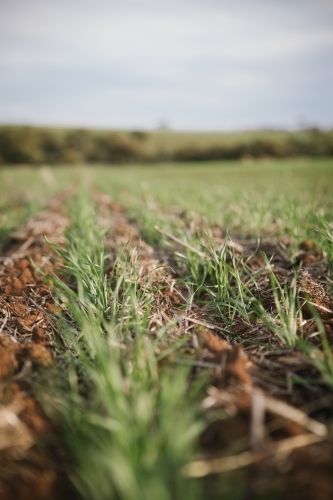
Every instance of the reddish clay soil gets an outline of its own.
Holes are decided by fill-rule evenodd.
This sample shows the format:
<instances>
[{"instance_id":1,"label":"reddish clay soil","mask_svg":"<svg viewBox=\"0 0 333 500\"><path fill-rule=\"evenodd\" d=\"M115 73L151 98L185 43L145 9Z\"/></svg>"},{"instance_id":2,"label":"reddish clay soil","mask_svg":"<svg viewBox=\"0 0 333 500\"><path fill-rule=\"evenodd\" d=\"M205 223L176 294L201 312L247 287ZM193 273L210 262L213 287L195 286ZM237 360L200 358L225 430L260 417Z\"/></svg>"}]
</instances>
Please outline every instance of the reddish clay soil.
<instances>
[{"instance_id":1,"label":"reddish clay soil","mask_svg":"<svg viewBox=\"0 0 333 500\"><path fill-rule=\"evenodd\" d=\"M49 247L45 243L45 236L53 243L59 243L63 232L68 223L61 210L63 196L51 201L46 209L12 235L1 256L0 265L0 433L0 499L5 500L37 500L67 498L69 492L63 469L66 457L59 443L55 429L32 394L29 384L31 374L52 366L54 352L53 341L55 330L51 316L56 310L51 286L47 285L45 280L50 273L54 271Z\"/></svg>"}]
</instances>

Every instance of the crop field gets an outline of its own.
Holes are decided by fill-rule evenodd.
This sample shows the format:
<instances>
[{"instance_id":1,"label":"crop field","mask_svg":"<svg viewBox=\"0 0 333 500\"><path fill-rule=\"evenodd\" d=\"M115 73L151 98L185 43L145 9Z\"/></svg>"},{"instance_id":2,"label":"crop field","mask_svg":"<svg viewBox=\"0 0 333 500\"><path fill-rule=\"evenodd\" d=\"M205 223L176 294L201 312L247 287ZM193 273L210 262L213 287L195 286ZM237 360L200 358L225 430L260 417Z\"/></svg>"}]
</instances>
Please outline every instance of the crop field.
<instances>
[{"instance_id":1,"label":"crop field","mask_svg":"<svg viewBox=\"0 0 333 500\"><path fill-rule=\"evenodd\" d=\"M118 500L294 499L332 500L333 491L333 158L266 159L237 161L110 166L4 167L0 168L0 496L1 500L55 499Z\"/></svg>"}]
</instances>

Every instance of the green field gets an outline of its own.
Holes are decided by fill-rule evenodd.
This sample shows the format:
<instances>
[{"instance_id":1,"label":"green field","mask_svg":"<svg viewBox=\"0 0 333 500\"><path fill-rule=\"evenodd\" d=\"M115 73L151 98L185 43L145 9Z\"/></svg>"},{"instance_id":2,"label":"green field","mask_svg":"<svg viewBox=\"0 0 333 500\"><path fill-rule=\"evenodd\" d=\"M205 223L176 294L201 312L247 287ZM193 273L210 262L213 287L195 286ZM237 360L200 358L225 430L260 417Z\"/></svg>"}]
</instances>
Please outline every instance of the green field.
<instances>
[{"instance_id":1,"label":"green field","mask_svg":"<svg viewBox=\"0 0 333 500\"><path fill-rule=\"evenodd\" d=\"M56 313L53 319L57 327L56 362L51 374L44 368L27 375L27 383L57 428L69 465L65 472L80 499L163 500L221 498L291 498L295 488L308 488L309 498L319 498L321 491L333 492L330 474L320 476L320 467L329 470L332 464L333 394L333 336L331 303L333 263L333 159L273 159L222 162L78 167L5 167L0 170L0 246L4 245L11 232L43 208L51 197L71 187L71 194L63 206L70 221L62 245L51 246L61 264L61 273L54 280L54 292L65 314ZM298 479L296 467L308 475L297 452L310 449L308 461L315 477L310 486ZM313 458L322 448L326 454L319 466Z\"/></svg>"},{"instance_id":2,"label":"green field","mask_svg":"<svg viewBox=\"0 0 333 500\"><path fill-rule=\"evenodd\" d=\"M96 167L73 168L64 166L52 169L44 167L38 169L26 167L8 167L0 170L1 192L1 206L7 208L12 202L22 204L15 210L24 217L25 210L43 203L49 196L73 183L77 185L82 181L94 186L125 205L141 223L151 214L152 218L170 219L170 208L188 211L188 217L197 215L206 217L208 225L219 225L236 233L257 235L264 232L290 233L304 237L310 229L306 220L319 211L326 213L329 219L332 209L332 197L333 163L331 159L310 159L276 160L271 159L246 162L211 162L203 164L164 164L144 166ZM2 227L15 224L11 219L11 212L2 210ZM155 210L148 210L153 202Z\"/></svg>"}]
</instances>

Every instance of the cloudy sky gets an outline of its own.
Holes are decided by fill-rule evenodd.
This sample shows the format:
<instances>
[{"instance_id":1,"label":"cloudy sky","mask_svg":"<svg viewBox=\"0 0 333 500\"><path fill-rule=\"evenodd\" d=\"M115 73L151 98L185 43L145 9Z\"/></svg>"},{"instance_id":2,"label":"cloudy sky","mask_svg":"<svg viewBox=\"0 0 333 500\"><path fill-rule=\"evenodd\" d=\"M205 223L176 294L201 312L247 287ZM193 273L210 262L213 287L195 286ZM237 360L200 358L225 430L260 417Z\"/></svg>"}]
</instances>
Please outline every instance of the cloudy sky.
<instances>
[{"instance_id":1,"label":"cloudy sky","mask_svg":"<svg viewBox=\"0 0 333 500\"><path fill-rule=\"evenodd\" d=\"M176 129L208 130L248 128L267 126L294 127L300 124L333 126L333 0L46 0L0 0L0 123L47 124L117 128L152 128L163 122Z\"/></svg>"}]
</instances>

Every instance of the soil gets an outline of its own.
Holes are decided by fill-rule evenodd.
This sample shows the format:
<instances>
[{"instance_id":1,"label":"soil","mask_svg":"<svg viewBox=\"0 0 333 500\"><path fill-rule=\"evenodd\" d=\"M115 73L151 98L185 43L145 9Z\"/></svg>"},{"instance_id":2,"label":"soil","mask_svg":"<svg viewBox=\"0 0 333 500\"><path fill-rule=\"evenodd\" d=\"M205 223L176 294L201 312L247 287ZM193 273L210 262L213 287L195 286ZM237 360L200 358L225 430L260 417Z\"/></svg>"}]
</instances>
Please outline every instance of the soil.
<instances>
[{"instance_id":1,"label":"soil","mask_svg":"<svg viewBox=\"0 0 333 500\"><path fill-rule=\"evenodd\" d=\"M56 311L51 282L47 283L47 278L54 270L51 251L45 240L46 236L51 243L60 243L62 234L69 223L62 213L62 205L66 194L51 201L46 209L11 235L2 253L0 261L0 463L0 498L4 500L36 500L72 498L64 469L66 454L62 448L55 428L32 393L29 381L32 374L38 375L38 370L50 368L53 363L55 330L51 315Z\"/></svg>"},{"instance_id":2,"label":"soil","mask_svg":"<svg viewBox=\"0 0 333 500\"><path fill-rule=\"evenodd\" d=\"M142 239L136 224L129 220L123 207L99 193L94 193L99 211L99 224L107 230L106 243L111 253L105 271L112 281L115 274L115 256L117 248L125 244L143 285L145 279L149 274L154 286L154 304L147 334L155 337L160 328L173 322L166 344L158 349L160 354L173 340L186 336L187 340L180 350L163 358L161 364L178 363L180 358L191 363L193 381L202 369L210 373L210 382L202 407L207 416L207 425L201 436L196 461L189 465L186 473L193 477L229 473L246 467L248 472L247 498L256 498L267 491L277 492L283 499L333 499L333 445L331 427L333 416L333 394L306 355L298 350L286 348L276 336L254 318L248 323L240 316L235 317L231 326L200 302L189 300L188 291L177 283L184 270L174 255L174 250L183 251L182 242L173 242L173 250L167 247L153 248ZM41 500L74 498L65 478L69 465L55 427L32 394L29 383L31 375L52 368L56 354L54 339L57 334L52 317L56 309L50 277L56 271L50 248L45 242L45 235L51 243L61 243L62 234L69 224L62 210L67 193L52 200L46 209L12 235L5 248L0 263L0 499ZM333 342L333 304L327 288L328 264L324 253L312 242L302 242L292 261L285 251L291 243L286 237L282 242L269 237L260 241L236 239L229 247L230 254L246 256L249 273L261 272L257 290L267 311L274 312L275 305L270 279L270 270L261 253L266 254L282 287L296 286L302 300L303 320L298 329L319 349L320 337L310 337L316 330L313 311L322 319L330 347ZM220 228L211 228L216 248L223 244L226 236ZM187 230L200 232L199 220ZM299 276L294 284L295 269Z\"/></svg>"}]
</instances>

